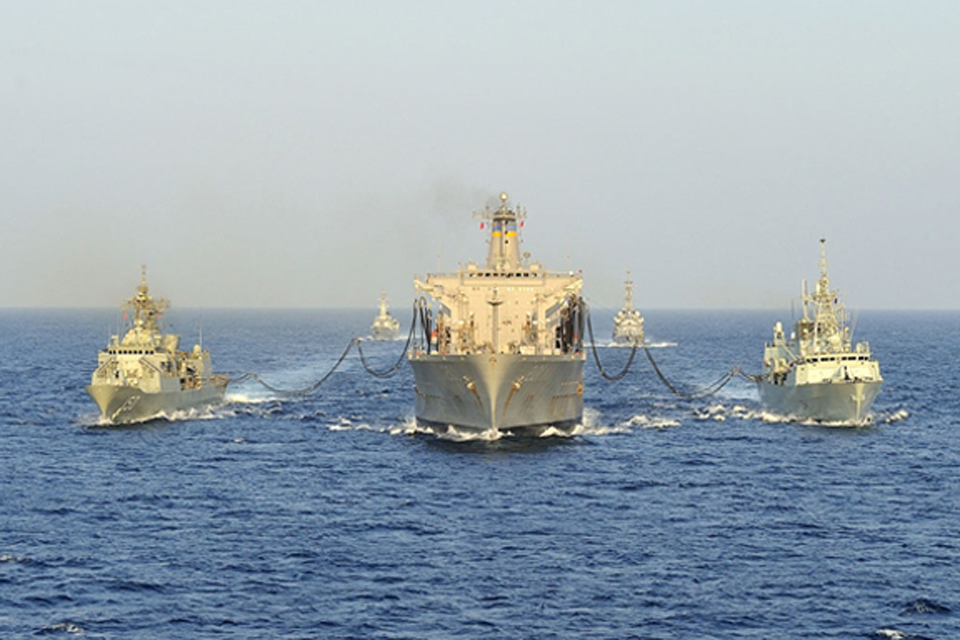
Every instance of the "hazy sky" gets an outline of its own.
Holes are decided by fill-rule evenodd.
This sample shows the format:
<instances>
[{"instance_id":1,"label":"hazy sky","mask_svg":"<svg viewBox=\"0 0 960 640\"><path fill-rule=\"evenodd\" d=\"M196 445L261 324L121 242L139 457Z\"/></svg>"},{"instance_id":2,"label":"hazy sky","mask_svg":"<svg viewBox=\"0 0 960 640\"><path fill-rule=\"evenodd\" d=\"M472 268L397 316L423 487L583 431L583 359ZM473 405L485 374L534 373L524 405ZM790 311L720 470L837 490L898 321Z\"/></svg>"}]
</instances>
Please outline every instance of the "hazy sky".
<instances>
[{"instance_id":1,"label":"hazy sky","mask_svg":"<svg viewBox=\"0 0 960 640\"><path fill-rule=\"evenodd\" d=\"M893 1L431 2L60 2L0 0L0 306L113 306L131 295L146 262L154 291L181 307L374 307L383 287L398 308L413 298L413 276L484 258L487 246L472 214L503 189L528 210L524 248L550 268L584 270L586 298L598 307L619 305L624 271L632 267L639 307L788 307L801 279L817 277L818 237L827 236L832 280L856 308L960 308L960 15L960 2Z\"/></svg>"}]
</instances>

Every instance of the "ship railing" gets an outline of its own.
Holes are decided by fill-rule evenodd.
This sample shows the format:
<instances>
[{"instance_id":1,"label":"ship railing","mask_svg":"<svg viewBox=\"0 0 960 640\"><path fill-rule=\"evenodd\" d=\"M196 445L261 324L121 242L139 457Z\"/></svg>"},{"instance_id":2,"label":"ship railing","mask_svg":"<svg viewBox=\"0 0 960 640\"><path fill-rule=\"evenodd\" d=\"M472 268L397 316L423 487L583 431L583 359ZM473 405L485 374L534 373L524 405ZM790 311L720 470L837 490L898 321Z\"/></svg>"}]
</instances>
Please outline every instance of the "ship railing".
<instances>
[{"instance_id":1,"label":"ship railing","mask_svg":"<svg viewBox=\"0 0 960 640\"><path fill-rule=\"evenodd\" d=\"M105 378L105 379L110 377L109 374L110 369L116 365L117 361L116 357L112 357L105 361L96 369L94 373L94 377Z\"/></svg>"},{"instance_id":2,"label":"ship railing","mask_svg":"<svg viewBox=\"0 0 960 640\"><path fill-rule=\"evenodd\" d=\"M431 272L427 274L427 278L460 278L460 277L481 279L486 278L515 278L520 280L546 278L557 279L564 278L577 277L576 273L572 271L555 271L524 269L513 271L500 271L488 269L462 269L457 271L441 272Z\"/></svg>"},{"instance_id":3,"label":"ship railing","mask_svg":"<svg viewBox=\"0 0 960 640\"><path fill-rule=\"evenodd\" d=\"M412 346L408 351L408 358L417 358L428 355L443 356L482 355L513 355L538 356L571 355L576 352L572 351L565 353L562 349L540 345L521 345L503 348L499 351L495 352L489 344L484 344L472 349L468 348L454 348L447 350L433 350L429 352L421 346Z\"/></svg>"},{"instance_id":4,"label":"ship railing","mask_svg":"<svg viewBox=\"0 0 960 640\"><path fill-rule=\"evenodd\" d=\"M138 362L143 365L153 370L160 375L164 375L164 372L152 362L145 358L141 358Z\"/></svg>"}]
</instances>

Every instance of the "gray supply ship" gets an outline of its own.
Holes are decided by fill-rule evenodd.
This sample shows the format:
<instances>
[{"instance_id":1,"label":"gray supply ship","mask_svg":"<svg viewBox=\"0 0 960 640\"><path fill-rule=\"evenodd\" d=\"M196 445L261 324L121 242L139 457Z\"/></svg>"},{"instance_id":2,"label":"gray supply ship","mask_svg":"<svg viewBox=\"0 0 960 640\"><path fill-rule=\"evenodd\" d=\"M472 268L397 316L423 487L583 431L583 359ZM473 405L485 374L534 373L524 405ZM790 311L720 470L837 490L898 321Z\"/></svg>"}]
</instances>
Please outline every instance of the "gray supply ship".
<instances>
[{"instance_id":1,"label":"gray supply ship","mask_svg":"<svg viewBox=\"0 0 960 640\"><path fill-rule=\"evenodd\" d=\"M761 401L767 410L782 415L828 422L860 422L865 419L882 385L878 361L872 357L868 343L862 342L853 345L844 305L840 302L837 290L830 291L825 252L825 240L821 240L820 277L812 294L808 294L805 279L802 285L803 316L795 325L793 333L786 340L781 322L775 324L773 341L766 344L764 351L764 371L758 383Z\"/></svg>"},{"instance_id":2,"label":"gray supply ship","mask_svg":"<svg viewBox=\"0 0 960 640\"><path fill-rule=\"evenodd\" d=\"M381 294L379 313L375 319L370 329L371 337L373 341L390 341L394 340L399 336L400 324L398 320L390 315L387 308L387 302L386 293L384 290Z\"/></svg>"},{"instance_id":3,"label":"gray supply ship","mask_svg":"<svg viewBox=\"0 0 960 640\"><path fill-rule=\"evenodd\" d=\"M415 344L409 355L415 379L416 421L442 433L450 426L470 432L509 431L533 436L551 427L568 431L581 422L583 410L583 377L585 354L583 347L584 307L580 294L583 282L578 273L546 271L541 263L529 261L529 253L521 253L520 229L526 216L522 210L509 208L506 194L501 194L500 208L476 214L489 229L487 264L470 263L454 272L429 274L424 282L415 279L415 288L429 298L430 309L422 323L426 338Z\"/></svg>"},{"instance_id":4,"label":"gray supply ship","mask_svg":"<svg viewBox=\"0 0 960 640\"><path fill-rule=\"evenodd\" d=\"M625 283L625 298L624 305L614 317L613 342L618 345L642 345L644 341L644 320L640 312L634 309L632 299L633 283L629 269Z\"/></svg>"},{"instance_id":5,"label":"gray supply ship","mask_svg":"<svg viewBox=\"0 0 960 640\"><path fill-rule=\"evenodd\" d=\"M201 408L222 401L229 377L222 374L213 374L210 353L197 344L190 352L179 350L180 336L160 332L158 322L168 303L163 299L154 300L149 294L144 267L136 295L122 307L133 312L132 325L120 341L119 335L113 335L107 347L99 353L98 365L86 390L96 402L104 419L119 424L144 421L183 410Z\"/></svg>"}]
</instances>

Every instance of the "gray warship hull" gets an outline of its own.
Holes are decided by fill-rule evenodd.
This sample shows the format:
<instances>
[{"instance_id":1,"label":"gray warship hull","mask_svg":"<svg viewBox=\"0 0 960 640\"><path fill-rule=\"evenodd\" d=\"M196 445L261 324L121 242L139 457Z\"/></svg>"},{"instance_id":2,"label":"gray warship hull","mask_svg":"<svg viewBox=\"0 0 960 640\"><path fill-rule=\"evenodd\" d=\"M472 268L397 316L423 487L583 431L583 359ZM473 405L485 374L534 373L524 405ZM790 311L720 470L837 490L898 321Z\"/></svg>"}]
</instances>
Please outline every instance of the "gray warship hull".
<instances>
[{"instance_id":1,"label":"gray warship hull","mask_svg":"<svg viewBox=\"0 0 960 640\"><path fill-rule=\"evenodd\" d=\"M803 420L815 420L824 422L857 423L864 421L881 388L882 381L860 381L826 382L797 385L778 385L764 380L757 383L761 401L767 410L780 415L793 417Z\"/></svg>"},{"instance_id":2,"label":"gray warship hull","mask_svg":"<svg viewBox=\"0 0 960 640\"><path fill-rule=\"evenodd\" d=\"M399 335L399 330L392 328L386 328L377 326L373 326L370 333L372 341L393 341L397 339Z\"/></svg>"},{"instance_id":3,"label":"gray warship hull","mask_svg":"<svg viewBox=\"0 0 960 640\"><path fill-rule=\"evenodd\" d=\"M136 387L104 384L97 384L84 387L100 409L103 418L115 424L126 424L143 422L163 416L171 416L176 412L203 408L222 402L225 394L226 385L208 384L198 389L167 392L145 392Z\"/></svg>"},{"instance_id":4,"label":"gray warship hull","mask_svg":"<svg viewBox=\"0 0 960 640\"><path fill-rule=\"evenodd\" d=\"M581 354L561 355L483 354L479 355L430 355L412 356L411 363L415 380L416 412L417 422L442 433L450 427L478 433L492 430L516 432L525 435L537 435L550 427L569 431L583 420L583 378L584 360Z\"/></svg>"}]
</instances>

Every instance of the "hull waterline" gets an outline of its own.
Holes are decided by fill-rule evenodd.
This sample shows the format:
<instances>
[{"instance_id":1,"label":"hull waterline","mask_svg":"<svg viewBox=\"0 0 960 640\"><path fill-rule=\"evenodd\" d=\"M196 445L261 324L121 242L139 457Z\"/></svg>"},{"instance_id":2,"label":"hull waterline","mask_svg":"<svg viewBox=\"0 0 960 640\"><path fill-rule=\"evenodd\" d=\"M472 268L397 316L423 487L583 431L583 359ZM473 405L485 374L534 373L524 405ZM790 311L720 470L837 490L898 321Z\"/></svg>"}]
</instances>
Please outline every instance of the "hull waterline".
<instances>
[{"instance_id":1,"label":"hull waterline","mask_svg":"<svg viewBox=\"0 0 960 640\"><path fill-rule=\"evenodd\" d=\"M757 384L761 401L767 410L780 415L793 417L803 420L813 420L831 423L860 423L865 420L882 386L882 381L830 382L799 385L778 385L762 381Z\"/></svg>"},{"instance_id":2,"label":"hull waterline","mask_svg":"<svg viewBox=\"0 0 960 640\"><path fill-rule=\"evenodd\" d=\"M579 355L559 356L528 356L516 354L479 355L431 355L411 360L415 380L416 416L418 423L443 432L451 427L478 433L490 430L537 434L551 427L569 431L583 420L583 359Z\"/></svg>"},{"instance_id":3,"label":"hull waterline","mask_svg":"<svg viewBox=\"0 0 960 640\"><path fill-rule=\"evenodd\" d=\"M164 416L170 416L176 412L203 408L222 402L225 394L225 386L207 385L199 389L172 392L146 393L135 387L97 384L84 387L99 408L103 418L115 424L127 424L147 421Z\"/></svg>"}]
</instances>

